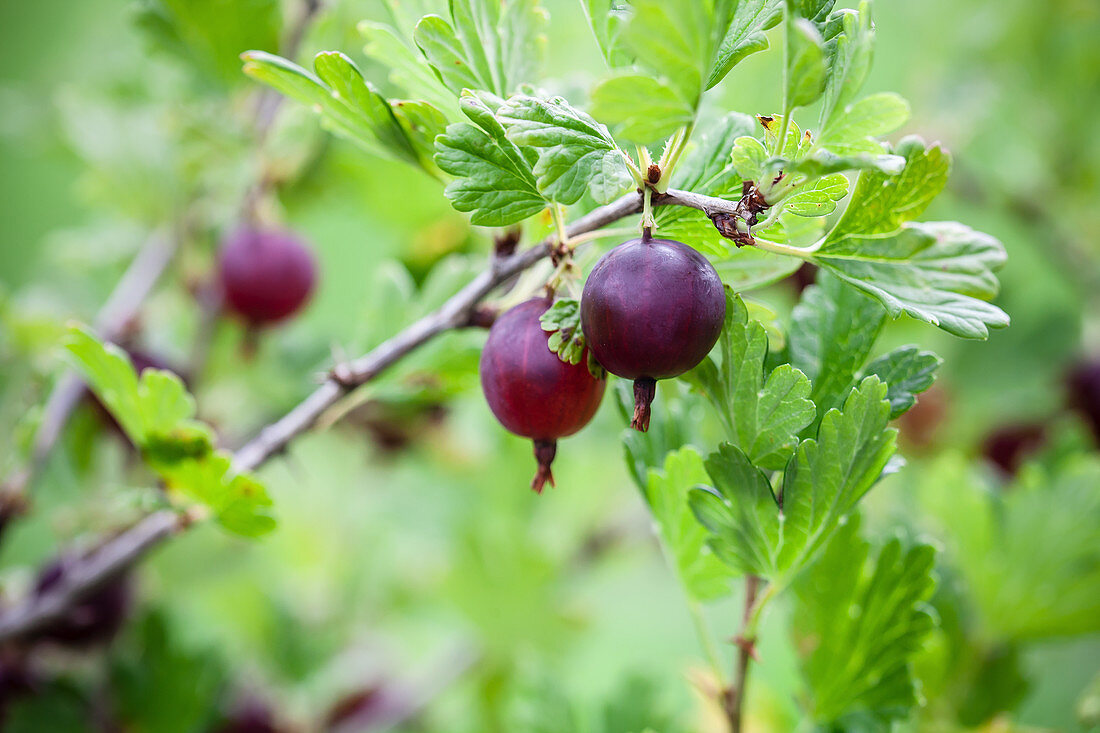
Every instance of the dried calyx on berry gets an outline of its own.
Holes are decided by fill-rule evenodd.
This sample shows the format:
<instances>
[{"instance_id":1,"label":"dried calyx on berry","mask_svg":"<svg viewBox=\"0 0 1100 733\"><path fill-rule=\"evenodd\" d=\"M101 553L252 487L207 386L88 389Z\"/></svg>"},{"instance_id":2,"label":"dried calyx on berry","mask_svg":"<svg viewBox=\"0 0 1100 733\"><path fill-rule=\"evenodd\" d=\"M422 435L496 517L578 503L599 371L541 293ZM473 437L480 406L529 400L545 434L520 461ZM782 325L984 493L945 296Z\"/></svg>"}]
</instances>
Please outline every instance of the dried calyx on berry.
<instances>
[{"instance_id":1,"label":"dried calyx on berry","mask_svg":"<svg viewBox=\"0 0 1100 733\"><path fill-rule=\"evenodd\" d=\"M491 410L504 427L516 434L533 440L538 468L531 486L539 493L547 482L554 487L551 464L555 456L557 439L574 434L587 424L598 410L607 380L595 378L589 370L586 358L574 365L563 361L548 346L548 335L543 329L540 318L552 304L552 299L547 297L529 300L508 310L494 322L480 359L480 378L484 394Z\"/></svg>"},{"instance_id":2,"label":"dried calyx on berry","mask_svg":"<svg viewBox=\"0 0 1100 733\"><path fill-rule=\"evenodd\" d=\"M620 245L609 252L596 264L585 285L581 301L581 324L588 346L597 360L608 372L634 381L635 406L632 427L643 432L648 429L651 403L655 395L656 381L677 376L693 368L708 354L720 335L725 316L726 301L723 285L715 269L703 255L680 242L643 236Z\"/></svg>"}]
</instances>

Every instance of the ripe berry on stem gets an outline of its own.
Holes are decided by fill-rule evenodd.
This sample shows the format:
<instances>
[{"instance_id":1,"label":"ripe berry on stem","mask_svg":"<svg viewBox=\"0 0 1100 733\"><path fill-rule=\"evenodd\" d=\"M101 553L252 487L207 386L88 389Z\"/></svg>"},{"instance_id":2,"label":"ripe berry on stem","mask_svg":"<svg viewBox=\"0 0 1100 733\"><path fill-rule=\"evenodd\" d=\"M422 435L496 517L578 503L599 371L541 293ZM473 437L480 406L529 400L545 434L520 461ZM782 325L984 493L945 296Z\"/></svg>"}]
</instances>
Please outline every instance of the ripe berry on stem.
<instances>
[{"instance_id":1,"label":"ripe berry on stem","mask_svg":"<svg viewBox=\"0 0 1100 733\"><path fill-rule=\"evenodd\" d=\"M715 269L702 254L678 241L652 238L647 232L641 238L628 241L611 250L594 267L584 287L580 305L582 329L592 354L608 372L634 381L635 409L631 427L643 432L648 429L651 403L655 395L656 381L677 376L693 368L708 354L720 335L725 316L726 303L723 285Z\"/></svg>"},{"instance_id":2,"label":"ripe berry on stem","mask_svg":"<svg viewBox=\"0 0 1100 733\"><path fill-rule=\"evenodd\" d=\"M497 318L490 330L480 361L480 378L484 394L491 410L504 427L515 434L533 439L538 468L531 487L540 494L545 483L555 486L550 464L556 455L556 439L577 433L597 412L607 381L593 377L587 366L586 353L577 365L564 362L548 346L549 334L542 329L540 318L553 302L548 297L529 300L512 308Z\"/></svg>"},{"instance_id":3,"label":"ripe berry on stem","mask_svg":"<svg viewBox=\"0 0 1100 733\"><path fill-rule=\"evenodd\" d=\"M282 320L297 312L306 303L314 288L316 277L314 257L309 248L294 234L286 230L245 226L234 231L223 240L219 261L220 277L226 305L253 327L271 324Z\"/></svg>"}]
</instances>

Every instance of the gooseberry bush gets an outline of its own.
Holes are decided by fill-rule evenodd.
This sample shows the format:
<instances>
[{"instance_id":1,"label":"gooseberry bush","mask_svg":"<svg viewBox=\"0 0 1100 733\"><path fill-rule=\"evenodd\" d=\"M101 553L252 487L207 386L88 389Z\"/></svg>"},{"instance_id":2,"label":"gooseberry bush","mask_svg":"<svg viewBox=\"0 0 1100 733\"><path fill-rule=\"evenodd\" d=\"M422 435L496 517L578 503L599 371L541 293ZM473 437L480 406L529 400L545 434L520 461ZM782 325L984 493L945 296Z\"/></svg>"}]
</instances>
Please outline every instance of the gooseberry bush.
<instances>
[{"instance_id":1,"label":"gooseberry bush","mask_svg":"<svg viewBox=\"0 0 1100 733\"><path fill-rule=\"evenodd\" d=\"M1009 319L991 300L1005 252L997 240L962 223L919 220L948 180L952 157L941 145L915 137L886 141L909 117L907 102L891 92L863 93L876 40L871 3L837 9L833 0L583 0L583 10L608 70L590 90L575 90L542 68L549 21L537 0L451 0L448 15L424 15L409 36L383 24L361 23L367 55L387 66L408 98L387 99L338 50L318 53L310 70L266 51L244 52L244 73L314 111L327 129L371 154L400 160L445 183L442 195L497 241L487 269L446 302L359 362L338 363L321 387L301 406L234 455L219 447L212 428L195 420L195 404L180 379L156 368L137 374L123 353L76 326L66 341L73 361L164 485L173 507L152 517L214 518L228 531L256 537L276 528L276 509L260 481L249 472L314 423L325 408L443 330L492 323L481 357L481 384L489 407L505 429L534 442L536 491L554 483L550 461L569 461L567 440L592 420L609 381L631 427L622 438L627 466L648 506L670 563L682 583L714 681L707 691L721 707L732 730L741 731L751 666L769 663L755 645L777 599L786 599L801 661L804 717L824 730L886 730L921 701L910 665L937 620L926 604L934 588L934 547L913 539L869 540L861 534L860 501L884 475L904 469L892 423L932 385L940 358L918 346L875 348L887 321L905 316L964 339L983 339ZM306 248L287 232L242 229L226 239L220 265L227 306L251 326L271 324L293 315L314 288L314 266ZM781 56L777 110L716 110L708 91L737 83L740 62L762 51ZM785 323L752 295L809 264L818 273ZM744 605L741 624L719 632L734 638L735 662L727 665L700 607L736 595ZM697 430L684 407L707 404L725 433L717 443ZM586 277L587 253L602 253Z\"/></svg>"}]
</instances>

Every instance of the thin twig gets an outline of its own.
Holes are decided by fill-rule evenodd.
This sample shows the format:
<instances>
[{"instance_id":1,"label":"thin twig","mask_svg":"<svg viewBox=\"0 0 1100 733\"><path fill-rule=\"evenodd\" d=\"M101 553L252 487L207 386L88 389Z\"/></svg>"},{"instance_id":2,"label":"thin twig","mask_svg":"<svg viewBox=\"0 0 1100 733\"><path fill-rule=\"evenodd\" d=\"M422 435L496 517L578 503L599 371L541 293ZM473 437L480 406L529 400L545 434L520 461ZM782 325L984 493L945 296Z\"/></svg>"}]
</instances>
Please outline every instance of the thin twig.
<instances>
[{"instance_id":1,"label":"thin twig","mask_svg":"<svg viewBox=\"0 0 1100 733\"><path fill-rule=\"evenodd\" d=\"M743 721L743 708L750 662L754 655L755 637L751 625L759 582L759 578L751 575L746 577L746 591L739 635L735 640L738 649L732 686L725 692L725 709L732 733L741 733Z\"/></svg>"}]
</instances>

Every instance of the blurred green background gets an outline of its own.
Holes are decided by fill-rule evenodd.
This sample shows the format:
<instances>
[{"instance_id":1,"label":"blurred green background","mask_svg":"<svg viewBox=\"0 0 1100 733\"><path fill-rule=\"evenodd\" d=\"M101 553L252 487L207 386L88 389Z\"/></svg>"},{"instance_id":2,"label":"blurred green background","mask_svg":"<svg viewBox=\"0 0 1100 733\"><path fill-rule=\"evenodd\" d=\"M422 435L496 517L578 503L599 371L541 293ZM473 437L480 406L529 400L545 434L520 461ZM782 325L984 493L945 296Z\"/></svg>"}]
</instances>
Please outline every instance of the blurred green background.
<instances>
[{"instance_id":1,"label":"blurred green background","mask_svg":"<svg viewBox=\"0 0 1100 733\"><path fill-rule=\"evenodd\" d=\"M352 416L301 439L261 471L276 501L280 530L253 544L203 526L158 550L137 572L135 618L107 650L44 652L40 693L11 704L7 724L14 730L101 729L91 709L131 730L206 731L248 706L269 708L283 727L319 729L342 709L366 710L364 730L384 729L386 701L417 702L400 731L571 730L556 714L622 721L650 705L654 730L719 730L694 686L706 677L682 594L653 539L645 507L620 458L623 421L612 398L582 435L562 442L555 467L559 488L540 497L529 491L530 445L497 426L475 386L480 332L447 334L370 387ZM131 258L153 230L179 231L181 250L132 330L132 342L185 372L202 329L194 293L207 278L218 239L235 221L248 188L262 172L275 178L265 215L302 233L317 250L321 285L306 313L264 336L254 357L242 357L242 329L229 320L218 325L201 371L189 374L204 417L234 446L301 399L331 362L333 348L360 354L453 292L485 263L489 239L448 206L438 182L402 164L373 158L319 130L309 111L288 102L262 147L253 134L258 86L240 74L236 53L250 47L277 51L279 28L222 22L258 0L42 1L0 5L0 476L14 466L61 364L54 344L67 319L92 320ZM988 492L1010 491L1010 480L981 456L990 434L1014 426L1040 426L1047 442L1018 480L1056 483L1067 458L1096 450L1088 429L1065 409L1064 375L1081 357L1100 354L1100 137L1100 5L1093 0L879 0L876 64L866 90L896 90L912 102L913 116L903 132L941 140L955 153L954 178L928 217L958 219L1001 238L1009 253L998 301L1014 322L985 342L963 342L919 323L895 322L882 346L915 341L945 357L937 386L902 425L908 468L871 493L867 512L872 532L930 533L946 547L936 605L944 622L919 667L928 704L910 730L1080 729L1100 700L1098 619L1060 625L1056 611L1037 611L1043 622L1024 629L996 622L1003 597L980 593L986 567L955 545ZM3 596L17 596L60 544L96 536L140 512L147 477L91 410L81 408L34 490L35 512L6 530L0 550ZM325 48L345 51L379 86L390 89L385 70L364 56L356 21L403 22L429 3L329 0L305 37L299 60ZM795 729L796 659L778 610L767 627L750 692L750 730ZM578 101L601 61L576 1L550 0L549 89ZM708 100L705 114L773 112L779 105L777 54L752 55ZM1035 525L1020 566L988 570L1045 579L1060 562L1041 533L1063 525L1083 543L1100 541L1099 528L1074 526L1071 506ZM759 296L785 317L797 293L782 282ZM706 609L715 628L733 630L737 603ZM1100 586L1077 588L1092 609L1100 609ZM676 403L675 387L665 389L658 406ZM301 9L288 0L282 14L290 22Z\"/></svg>"}]
</instances>

